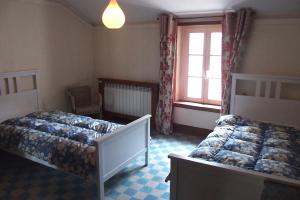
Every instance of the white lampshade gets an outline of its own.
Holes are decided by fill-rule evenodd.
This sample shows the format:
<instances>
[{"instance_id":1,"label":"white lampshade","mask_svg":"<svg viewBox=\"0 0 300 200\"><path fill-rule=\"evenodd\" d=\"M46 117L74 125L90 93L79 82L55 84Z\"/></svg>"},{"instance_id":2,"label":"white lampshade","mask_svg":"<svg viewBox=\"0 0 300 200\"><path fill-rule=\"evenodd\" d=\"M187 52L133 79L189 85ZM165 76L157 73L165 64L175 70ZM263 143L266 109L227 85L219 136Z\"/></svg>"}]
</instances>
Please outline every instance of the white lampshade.
<instances>
[{"instance_id":1,"label":"white lampshade","mask_svg":"<svg viewBox=\"0 0 300 200\"><path fill-rule=\"evenodd\" d=\"M122 27L124 25L125 21L125 16L122 10L118 4L116 0L111 0L109 4L104 11L102 15L102 21L105 26L110 29L118 29Z\"/></svg>"}]
</instances>

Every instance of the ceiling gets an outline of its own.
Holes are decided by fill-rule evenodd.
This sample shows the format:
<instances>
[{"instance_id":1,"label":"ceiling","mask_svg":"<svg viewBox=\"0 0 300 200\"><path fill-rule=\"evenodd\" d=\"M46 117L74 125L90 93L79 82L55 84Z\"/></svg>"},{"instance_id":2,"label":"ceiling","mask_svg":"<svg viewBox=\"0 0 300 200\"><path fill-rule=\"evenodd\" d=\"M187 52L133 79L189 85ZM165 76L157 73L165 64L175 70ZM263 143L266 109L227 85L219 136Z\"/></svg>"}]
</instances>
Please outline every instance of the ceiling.
<instances>
[{"instance_id":1,"label":"ceiling","mask_svg":"<svg viewBox=\"0 0 300 200\"><path fill-rule=\"evenodd\" d=\"M300 0L118 0L118 1L126 16L126 22L128 23L145 22L154 21L161 12L170 12L180 16L198 15L212 13L222 12L226 10L237 9L243 7L250 7L256 10L258 14L262 16L279 15L300 15ZM52 0L60 3L67 7L86 21L93 25L103 24L98 20L101 18L101 14L105 8L109 0Z\"/></svg>"}]
</instances>

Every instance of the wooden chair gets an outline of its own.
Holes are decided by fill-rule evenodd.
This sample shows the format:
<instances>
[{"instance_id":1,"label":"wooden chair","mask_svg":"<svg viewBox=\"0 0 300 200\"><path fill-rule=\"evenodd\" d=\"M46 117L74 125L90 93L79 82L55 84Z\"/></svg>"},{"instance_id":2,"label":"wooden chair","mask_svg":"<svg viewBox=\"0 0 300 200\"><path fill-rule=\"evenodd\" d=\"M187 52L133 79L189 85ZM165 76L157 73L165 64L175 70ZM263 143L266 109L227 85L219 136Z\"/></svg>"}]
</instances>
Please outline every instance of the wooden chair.
<instances>
[{"instance_id":1,"label":"wooden chair","mask_svg":"<svg viewBox=\"0 0 300 200\"><path fill-rule=\"evenodd\" d=\"M102 116L102 98L100 93L97 93L97 95L93 95L91 86L80 86L78 87L68 88L66 92L68 96L70 99L72 111L73 113L81 115L99 115L100 119Z\"/></svg>"}]
</instances>

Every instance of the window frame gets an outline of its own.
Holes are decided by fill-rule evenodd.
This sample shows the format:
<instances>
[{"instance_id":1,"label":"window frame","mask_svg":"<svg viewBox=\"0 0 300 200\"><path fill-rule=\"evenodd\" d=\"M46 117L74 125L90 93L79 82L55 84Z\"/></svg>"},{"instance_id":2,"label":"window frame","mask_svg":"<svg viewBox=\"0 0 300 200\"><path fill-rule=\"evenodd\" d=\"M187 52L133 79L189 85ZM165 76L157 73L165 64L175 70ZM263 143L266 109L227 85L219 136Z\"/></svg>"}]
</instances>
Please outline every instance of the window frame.
<instances>
[{"instance_id":1,"label":"window frame","mask_svg":"<svg viewBox=\"0 0 300 200\"><path fill-rule=\"evenodd\" d=\"M180 68L179 73L180 73L179 80L178 100L181 101L193 102L197 103L215 105L221 105L221 100L212 100L208 99L208 90L209 80L214 78L209 78L207 73L209 69L210 62L210 58L211 32L222 32L222 24L212 24L210 25L198 25L180 26L178 30L181 33L178 36L180 41L179 46L178 56L180 56L179 67ZM198 33L204 33L203 57L202 80L202 98L193 98L187 96L188 84L188 77L190 77L188 74L189 50L189 33Z\"/></svg>"}]
</instances>

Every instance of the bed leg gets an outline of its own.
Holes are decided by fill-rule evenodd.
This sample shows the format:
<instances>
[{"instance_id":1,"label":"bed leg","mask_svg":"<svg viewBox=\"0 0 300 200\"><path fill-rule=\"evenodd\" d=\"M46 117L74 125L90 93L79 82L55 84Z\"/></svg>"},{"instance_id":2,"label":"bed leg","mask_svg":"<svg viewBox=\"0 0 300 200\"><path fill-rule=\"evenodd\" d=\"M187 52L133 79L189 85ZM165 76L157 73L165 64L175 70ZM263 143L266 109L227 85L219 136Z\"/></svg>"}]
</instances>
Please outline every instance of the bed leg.
<instances>
[{"instance_id":1,"label":"bed leg","mask_svg":"<svg viewBox=\"0 0 300 200\"><path fill-rule=\"evenodd\" d=\"M97 185L97 190L98 200L104 200L105 195L104 190L104 184L103 169L103 165L102 167L103 162L102 149L102 144L100 143L99 142L96 146L96 153L97 151L96 158L96 165L97 175L96 179Z\"/></svg>"},{"instance_id":2,"label":"bed leg","mask_svg":"<svg viewBox=\"0 0 300 200\"><path fill-rule=\"evenodd\" d=\"M150 117L147 121L147 129L145 138L146 140L146 145L145 160L145 165L143 166L148 166L149 160L149 154L150 138L150 129L151 131L150 126Z\"/></svg>"},{"instance_id":3,"label":"bed leg","mask_svg":"<svg viewBox=\"0 0 300 200\"><path fill-rule=\"evenodd\" d=\"M105 195L104 192L104 182L101 183L98 179L97 184L97 192L98 200L104 200Z\"/></svg>"},{"instance_id":4,"label":"bed leg","mask_svg":"<svg viewBox=\"0 0 300 200\"><path fill-rule=\"evenodd\" d=\"M145 153L145 165L143 166L148 166L149 160L149 149L147 149L147 151Z\"/></svg>"},{"instance_id":5,"label":"bed leg","mask_svg":"<svg viewBox=\"0 0 300 200\"><path fill-rule=\"evenodd\" d=\"M175 159L171 158L170 166L171 168L169 176L170 182L170 200L176 200L177 183L178 175L177 171L178 165L178 161Z\"/></svg>"}]
</instances>

